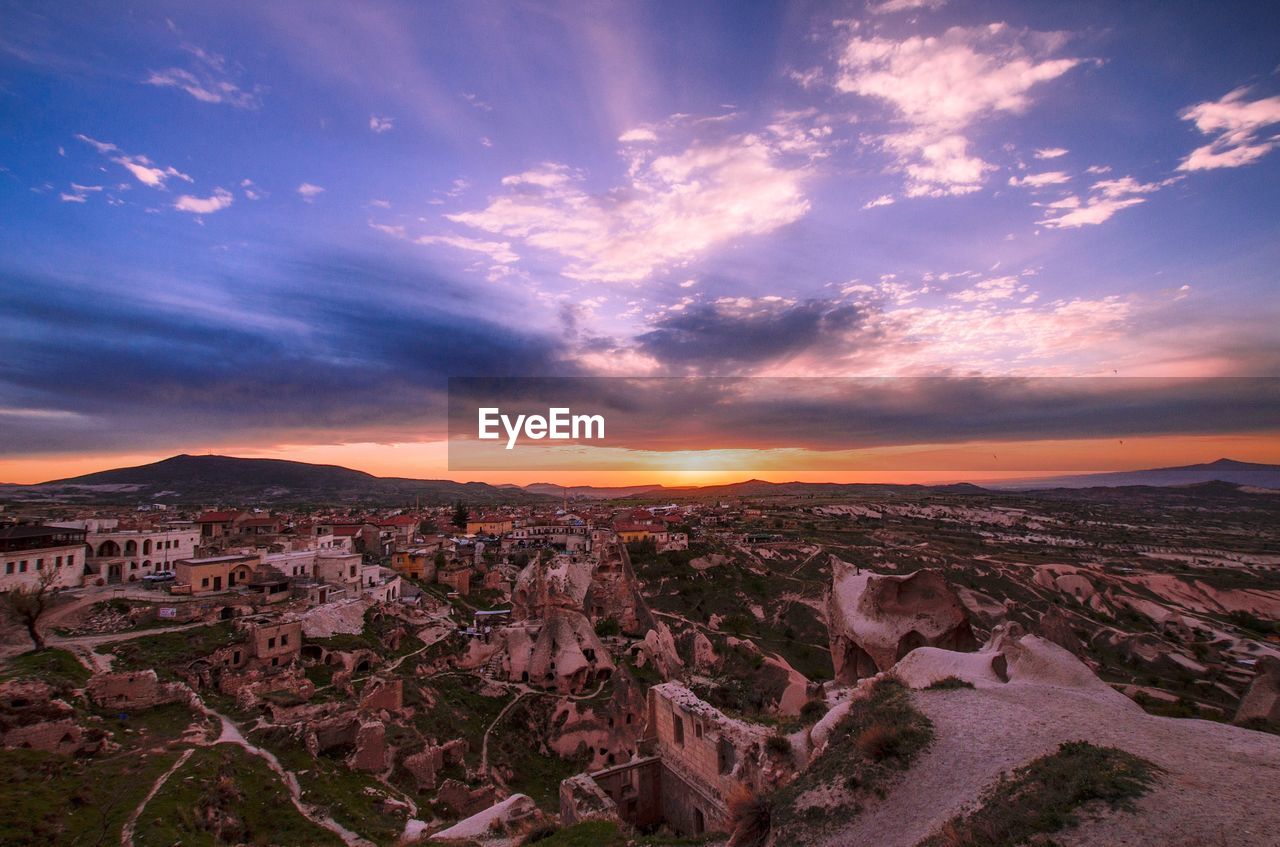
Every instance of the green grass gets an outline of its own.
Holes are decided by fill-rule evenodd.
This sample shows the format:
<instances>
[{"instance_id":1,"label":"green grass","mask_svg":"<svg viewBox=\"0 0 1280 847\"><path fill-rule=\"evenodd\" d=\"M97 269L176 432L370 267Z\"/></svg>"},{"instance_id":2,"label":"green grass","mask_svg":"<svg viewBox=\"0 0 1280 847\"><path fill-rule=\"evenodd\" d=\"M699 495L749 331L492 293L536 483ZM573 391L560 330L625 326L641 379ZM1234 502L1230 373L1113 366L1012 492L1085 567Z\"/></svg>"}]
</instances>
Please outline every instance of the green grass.
<instances>
[{"instance_id":1,"label":"green grass","mask_svg":"<svg viewBox=\"0 0 1280 847\"><path fill-rule=\"evenodd\" d=\"M1147 793L1155 780L1159 768L1144 760L1118 749L1097 747L1085 742L1069 742L1061 745L1057 752L1040 758L1018 769L987 792L980 808L968 815L954 818L937 834L922 842L921 847L1015 847L1036 836L1056 833L1078 823L1077 812L1088 803L1101 803L1113 809L1129 809L1135 799Z\"/></svg>"},{"instance_id":2,"label":"green grass","mask_svg":"<svg viewBox=\"0 0 1280 847\"><path fill-rule=\"evenodd\" d=\"M590 762L590 756L569 760L563 759L548 749L544 751L544 743L549 739L551 715L556 703L551 697L526 697L512 708L490 736L490 762L493 767L510 769L513 775L508 786L515 792L527 794L545 811L559 813L559 785L561 781L584 770Z\"/></svg>"},{"instance_id":3,"label":"green grass","mask_svg":"<svg viewBox=\"0 0 1280 847\"><path fill-rule=\"evenodd\" d=\"M865 801L884 795L890 782L909 767L933 739L932 723L912 705L909 691L898 681L888 678L878 682L866 698L853 703L848 713L832 730L826 750L790 783L767 797L777 843L807 843L817 840L836 826L847 823L859 814ZM828 797L819 805L804 803L804 796L810 791L821 791Z\"/></svg>"},{"instance_id":4,"label":"green grass","mask_svg":"<svg viewBox=\"0 0 1280 847\"><path fill-rule=\"evenodd\" d=\"M38 679L60 689L71 689L83 687L92 674L70 651L49 647L38 650L33 650L16 656L11 659L0 678L6 679L17 678L31 678Z\"/></svg>"},{"instance_id":5,"label":"green grass","mask_svg":"<svg viewBox=\"0 0 1280 847\"><path fill-rule=\"evenodd\" d=\"M943 690L974 689L973 684L953 675L935 681L928 685L924 690Z\"/></svg>"},{"instance_id":6,"label":"green grass","mask_svg":"<svg viewBox=\"0 0 1280 847\"><path fill-rule=\"evenodd\" d=\"M297 775L304 800L325 810L334 820L378 844L396 844L408 817L402 812L383 811L379 798L387 795L396 796L371 775L349 769L343 758L327 755L311 756L301 742L286 730L266 729L248 733L251 740L276 755L283 767ZM372 797L364 792L370 787L376 792Z\"/></svg>"},{"instance_id":7,"label":"green grass","mask_svg":"<svg viewBox=\"0 0 1280 847\"><path fill-rule=\"evenodd\" d=\"M467 762L478 765L485 730L511 698L506 696L488 697L479 693L480 681L473 676L451 675L438 675L421 684L426 691L420 693L417 681L406 681L405 704L416 709L412 724L425 736L441 743L460 737L468 741ZM427 706L427 696L434 697L434 705Z\"/></svg>"},{"instance_id":8,"label":"green grass","mask_svg":"<svg viewBox=\"0 0 1280 847\"><path fill-rule=\"evenodd\" d=\"M139 637L114 644L109 649L117 657L113 667L117 670L140 670L152 668L163 678L175 678L193 661L206 658L217 649L242 641L242 636L235 631L231 622L223 621L206 626Z\"/></svg>"},{"instance_id":9,"label":"green grass","mask_svg":"<svg viewBox=\"0 0 1280 847\"><path fill-rule=\"evenodd\" d=\"M165 847L172 845L274 844L341 845L341 838L305 819L292 805L286 789L262 760L233 745L220 745L214 748L199 749L165 784L142 812L135 831L135 844L139 847Z\"/></svg>"},{"instance_id":10,"label":"green grass","mask_svg":"<svg viewBox=\"0 0 1280 847\"><path fill-rule=\"evenodd\" d=\"M129 814L142 800L155 778L170 766L180 753L167 747L194 720L190 712L180 705L167 705L123 719L116 717L101 718L100 726L110 732L118 750L89 758L75 758L29 750L0 750L0 782L11 787L0 806L0 845L95 845L119 843L121 829ZM91 727L97 722L91 715L86 723Z\"/></svg>"},{"instance_id":11,"label":"green grass","mask_svg":"<svg viewBox=\"0 0 1280 847\"><path fill-rule=\"evenodd\" d=\"M609 821L587 821L561 829L534 830L522 844L542 847L682 847L719 842L724 837L711 834L701 836L681 837L657 834L649 835L638 835L630 834L616 823Z\"/></svg>"}]
</instances>

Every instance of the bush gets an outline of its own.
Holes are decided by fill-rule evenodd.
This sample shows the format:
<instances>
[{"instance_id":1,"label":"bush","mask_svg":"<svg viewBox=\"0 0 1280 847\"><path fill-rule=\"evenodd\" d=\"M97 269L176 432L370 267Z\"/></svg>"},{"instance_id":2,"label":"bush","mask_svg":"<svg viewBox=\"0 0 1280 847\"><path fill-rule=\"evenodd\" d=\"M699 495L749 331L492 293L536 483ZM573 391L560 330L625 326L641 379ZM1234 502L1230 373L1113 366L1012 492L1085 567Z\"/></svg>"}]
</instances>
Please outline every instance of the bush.
<instances>
[{"instance_id":1,"label":"bush","mask_svg":"<svg viewBox=\"0 0 1280 847\"><path fill-rule=\"evenodd\" d=\"M819 720L827 713L828 709L825 701L816 699L807 701L802 707L800 714L802 718L807 722L813 722Z\"/></svg>"},{"instance_id":2,"label":"bush","mask_svg":"<svg viewBox=\"0 0 1280 847\"><path fill-rule=\"evenodd\" d=\"M923 842L922 847L1012 847L1030 842L1035 836L1057 832L1077 823L1075 812L1087 803L1100 801L1113 809L1129 809L1134 799L1146 793L1154 782L1158 768L1146 761L1121 750L1097 747L1085 742L1069 742L1061 745L1056 753L1042 757L1016 770L1011 777L1003 779L984 796L982 806L971 814L950 820L938 834Z\"/></svg>"},{"instance_id":3,"label":"bush","mask_svg":"<svg viewBox=\"0 0 1280 847\"><path fill-rule=\"evenodd\" d=\"M935 681L926 687L926 690L943 690L968 689L974 689L974 684L953 675Z\"/></svg>"},{"instance_id":4,"label":"bush","mask_svg":"<svg viewBox=\"0 0 1280 847\"><path fill-rule=\"evenodd\" d=\"M727 797L727 804L733 825L728 847L762 847L768 839L771 831L772 810L768 799L759 795L744 786L740 785Z\"/></svg>"},{"instance_id":5,"label":"bush","mask_svg":"<svg viewBox=\"0 0 1280 847\"><path fill-rule=\"evenodd\" d=\"M773 735L766 739L765 747L768 752L774 755L781 756L789 756L792 752L792 747L791 742L784 736L779 734Z\"/></svg>"}]
</instances>

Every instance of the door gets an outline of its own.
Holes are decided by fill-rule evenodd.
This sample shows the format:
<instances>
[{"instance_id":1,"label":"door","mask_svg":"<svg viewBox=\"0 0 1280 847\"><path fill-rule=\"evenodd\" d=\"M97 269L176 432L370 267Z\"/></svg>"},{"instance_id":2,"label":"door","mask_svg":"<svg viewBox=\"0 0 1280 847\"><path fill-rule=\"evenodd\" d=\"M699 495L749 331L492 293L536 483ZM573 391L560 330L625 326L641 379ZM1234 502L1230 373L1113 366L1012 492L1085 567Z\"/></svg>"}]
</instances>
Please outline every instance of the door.
<instances>
[{"instance_id":1,"label":"door","mask_svg":"<svg viewBox=\"0 0 1280 847\"><path fill-rule=\"evenodd\" d=\"M222 586L222 576L217 576L213 578L213 590L221 590Z\"/></svg>"}]
</instances>

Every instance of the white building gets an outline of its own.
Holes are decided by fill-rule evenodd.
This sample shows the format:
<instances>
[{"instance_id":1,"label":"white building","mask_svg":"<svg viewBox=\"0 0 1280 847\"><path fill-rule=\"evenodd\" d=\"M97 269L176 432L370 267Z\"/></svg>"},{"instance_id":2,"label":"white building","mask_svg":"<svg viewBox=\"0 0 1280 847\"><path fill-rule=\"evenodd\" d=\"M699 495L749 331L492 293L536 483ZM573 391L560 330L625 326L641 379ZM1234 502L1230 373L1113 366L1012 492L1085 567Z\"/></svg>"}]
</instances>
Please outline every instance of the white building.
<instances>
[{"instance_id":1,"label":"white building","mask_svg":"<svg viewBox=\"0 0 1280 847\"><path fill-rule=\"evenodd\" d=\"M82 584L85 572L85 530L74 528L36 525L0 526L0 593L19 588L31 588L39 584L42 577L51 570L55 575L50 585L55 588L77 587Z\"/></svg>"},{"instance_id":2,"label":"white building","mask_svg":"<svg viewBox=\"0 0 1280 847\"><path fill-rule=\"evenodd\" d=\"M107 583L132 582L152 573L171 572L179 559L194 558L200 539L200 530L193 524L169 524L157 528L125 530L119 528L90 530L85 538L89 548L88 579L102 578Z\"/></svg>"}]
</instances>

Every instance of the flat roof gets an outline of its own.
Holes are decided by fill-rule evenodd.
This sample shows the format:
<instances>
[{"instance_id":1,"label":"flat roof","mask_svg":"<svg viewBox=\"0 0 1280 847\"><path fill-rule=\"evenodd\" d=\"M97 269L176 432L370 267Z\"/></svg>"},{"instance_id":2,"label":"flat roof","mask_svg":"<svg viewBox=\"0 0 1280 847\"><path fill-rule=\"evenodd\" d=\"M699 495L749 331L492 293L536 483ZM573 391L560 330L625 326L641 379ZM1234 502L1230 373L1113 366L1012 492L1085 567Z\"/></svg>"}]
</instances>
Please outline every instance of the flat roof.
<instances>
[{"instance_id":1,"label":"flat roof","mask_svg":"<svg viewBox=\"0 0 1280 847\"><path fill-rule=\"evenodd\" d=\"M178 561L188 564L196 564L194 565L221 563L225 562L252 559L257 557L252 555L238 554L233 555L229 555L201 558L184 559Z\"/></svg>"}]
</instances>

